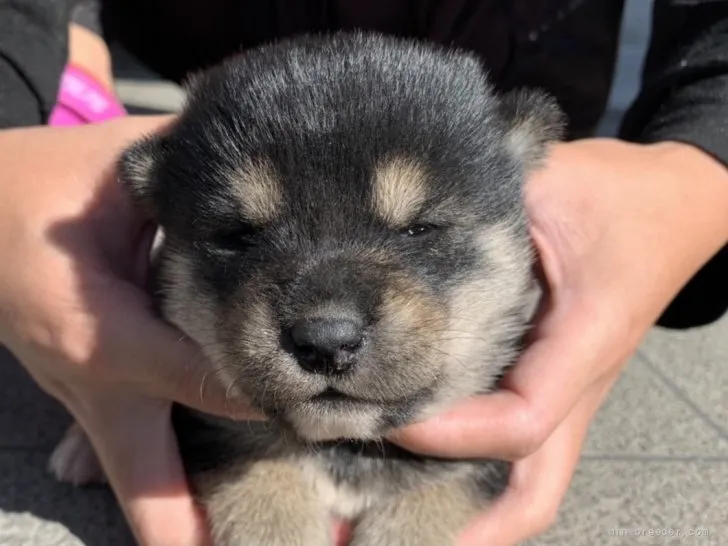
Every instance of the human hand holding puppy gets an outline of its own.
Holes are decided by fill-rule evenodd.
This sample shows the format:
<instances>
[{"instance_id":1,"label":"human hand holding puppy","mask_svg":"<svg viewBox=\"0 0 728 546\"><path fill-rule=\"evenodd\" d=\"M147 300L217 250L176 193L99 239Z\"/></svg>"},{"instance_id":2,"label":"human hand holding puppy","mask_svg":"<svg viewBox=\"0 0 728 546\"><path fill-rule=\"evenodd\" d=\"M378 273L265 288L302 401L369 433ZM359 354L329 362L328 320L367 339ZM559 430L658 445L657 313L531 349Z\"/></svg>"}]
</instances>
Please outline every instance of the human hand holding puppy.
<instances>
[{"instance_id":1,"label":"human hand holding puppy","mask_svg":"<svg viewBox=\"0 0 728 546\"><path fill-rule=\"evenodd\" d=\"M89 435L111 483L142 545L200 546L207 543L207 531L188 492L169 418L171 399L192 406L203 406L207 412L250 416L245 409L227 403L213 373L206 379L204 392L199 391L202 379L210 372L195 346L154 317L142 283L149 245L145 223L115 181L115 165L121 150L146 133L163 129L168 118L131 118L100 125L69 129L40 128L0 131L0 154L4 159L0 180L0 341L10 348L41 387L64 404ZM69 478L82 481L101 476L90 476L88 461L60 457L55 460Z\"/></svg>"},{"instance_id":2,"label":"human hand holding puppy","mask_svg":"<svg viewBox=\"0 0 728 546\"><path fill-rule=\"evenodd\" d=\"M627 358L668 300L726 239L728 190L723 169L698 151L677 143L648 147L594 140L556 146L547 168L531 180L526 192L535 240L549 292L529 349L499 392L431 422L404 430L399 440L412 449L450 456L498 456L517 461L509 492L470 529L464 544L514 544L549 524L568 486L589 423ZM0 279L0 337L15 353L42 387L63 402L88 432L142 545L205 544L207 534L185 484L169 420L170 399L214 413L248 416L244 408L229 408L211 376L202 403L198 388L207 371L198 350L152 318L143 289L144 224L110 178L118 152L146 132L163 129L165 119L131 119L102 126L68 130L18 130L0 135L0 148L11 158L0 181L8 197L3 204ZM23 169L33 164L32 177Z\"/></svg>"},{"instance_id":3,"label":"human hand holding puppy","mask_svg":"<svg viewBox=\"0 0 728 546\"><path fill-rule=\"evenodd\" d=\"M507 493L463 535L462 546L510 546L545 530L554 520L577 463L590 422L641 339L681 287L728 240L728 174L720 164L701 151L685 144L667 143L645 146L608 139L593 139L555 145L545 168L531 178L526 189L526 203L547 292L527 349L498 392L466 404L441 417L399 431L395 441L415 451L455 458L493 456L515 461Z\"/></svg>"}]
</instances>

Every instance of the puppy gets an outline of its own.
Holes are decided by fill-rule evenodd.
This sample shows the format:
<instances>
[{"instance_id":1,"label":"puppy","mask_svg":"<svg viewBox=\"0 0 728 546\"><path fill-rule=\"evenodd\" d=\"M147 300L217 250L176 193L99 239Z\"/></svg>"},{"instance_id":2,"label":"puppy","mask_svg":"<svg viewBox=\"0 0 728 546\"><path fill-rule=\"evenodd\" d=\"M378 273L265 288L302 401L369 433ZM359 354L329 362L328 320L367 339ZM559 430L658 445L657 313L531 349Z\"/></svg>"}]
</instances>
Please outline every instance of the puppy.
<instances>
[{"instance_id":1,"label":"puppy","mask_svg":"<svg viewBox=\"0 0 728 546\"><path fill-rule=\"evenodd\" d=\"M216 546L323 546L331 544L330 521L333 515L353 521L353 546L440 546L453 544L465 527L506 485L509 467L504 462L439 460L410 453L382 439L390 430L434 415L472 395L490 392L518 354L529 317L532 255L522 196L523 179L538 166L550 141L560 138L561 112L549 97L531 90L497 95L476 56L422 43L363 33L343 33L325 37L304 37L248 51L195 78L185 110L169 134L149 138L128 150L121 162L122 178L140 206L155 218L164 234L156 278L161 314L202 346L231 395L243 397L268 416L268 422L236 423L178 407L174 417L181 448L194 488L207 509Z\"/></svg>"}]
</instances>

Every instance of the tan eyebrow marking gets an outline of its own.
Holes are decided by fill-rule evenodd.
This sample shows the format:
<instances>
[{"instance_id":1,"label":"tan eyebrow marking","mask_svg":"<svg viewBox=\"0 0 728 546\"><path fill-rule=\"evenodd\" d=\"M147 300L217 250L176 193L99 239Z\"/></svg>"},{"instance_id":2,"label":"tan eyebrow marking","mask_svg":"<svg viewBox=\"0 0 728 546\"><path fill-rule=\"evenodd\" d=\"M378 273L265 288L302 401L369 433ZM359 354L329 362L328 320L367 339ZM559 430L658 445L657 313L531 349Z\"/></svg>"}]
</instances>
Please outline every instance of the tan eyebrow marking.
<instances>
[{"instance_id":1,"label":"tan eyebrow marking","mask_svg":"<svg viewBox=\"0 0 728 546\"><path fill-rule=\"evenodd\" d=\"M228 175L235 197L247 221L257 224L263 224L274 219L283 202L283 196L278 178L273 168L266 161L248 162Z\"/></svg>"},{"instance_id":2,"label":"tan eyebrow marking","mask_svg":"<svg viewBox=\"0 0 728 546\"><path fill-rule=\"evenodd\" d=\"M375 172L372 207L377 214L386 222L395 227L405 227L408 222L412 221L424 202L427 194L426 177L424 169L417 162L401 158L395 158L388 161L377 168Z\"/></svg>"}]
</instances>

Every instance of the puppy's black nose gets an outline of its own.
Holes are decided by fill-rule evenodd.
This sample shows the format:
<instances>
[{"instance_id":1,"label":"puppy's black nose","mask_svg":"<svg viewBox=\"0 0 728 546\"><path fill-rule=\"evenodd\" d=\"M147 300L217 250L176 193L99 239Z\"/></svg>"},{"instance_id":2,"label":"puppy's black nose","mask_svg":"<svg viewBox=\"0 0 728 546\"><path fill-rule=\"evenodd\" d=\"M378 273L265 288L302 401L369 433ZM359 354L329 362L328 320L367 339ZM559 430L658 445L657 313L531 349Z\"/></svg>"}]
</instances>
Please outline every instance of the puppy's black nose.
<instances>
[{"instance_id":1,"label":"puppy's black nose","mask_svg":"<svg viewBox=\"0 0 728 546\"><path fill-rule=\"evenodd\" d=\"M306 370L312 373L328 375L335 375L347 372L356 364L357 354L363 340L363 325L357 320L347 317L304 318L296 322L291 329L291 337L295 346L297 356L301 366Z\"/></svg>"}]
</instances>

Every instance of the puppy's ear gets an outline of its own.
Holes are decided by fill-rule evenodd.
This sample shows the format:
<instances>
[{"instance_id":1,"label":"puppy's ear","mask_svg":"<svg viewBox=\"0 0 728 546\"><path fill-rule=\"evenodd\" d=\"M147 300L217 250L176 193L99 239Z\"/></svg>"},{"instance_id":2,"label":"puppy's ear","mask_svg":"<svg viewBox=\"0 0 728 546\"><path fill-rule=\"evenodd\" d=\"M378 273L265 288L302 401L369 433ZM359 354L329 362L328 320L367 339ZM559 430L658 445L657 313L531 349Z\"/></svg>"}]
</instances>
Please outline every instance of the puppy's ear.
<instances>
[{"instance_id":1,"label":"puppy's ear","mask_svg":"<svg viewBox=\"0 0 728 546\"><path fill-rule=\"evenodd\" d=\"M507 127L507 146L513 155L524 164L527 171L538 169L548 150L549 144L562 139L565 132L566 118L555 99L542 91L530 89L520 89L502 95L501 108Z\"/></svg>"},{"instance_id":2,"label":"puppy's ear","mask_svg":"<svg viewBox=\"0 0 728 546\"><path fill-rule=\"evenodd\" d=\"M163 137L157 136L151 136L134 144L123 153L119 162L119 179L123 186L129 191L137 205L141 207L143 211L151 216L156 217L156 208L155 197L158 180L157 173L160 165L164 158L164 146Z\"/></svg>"}]
</instances>

